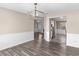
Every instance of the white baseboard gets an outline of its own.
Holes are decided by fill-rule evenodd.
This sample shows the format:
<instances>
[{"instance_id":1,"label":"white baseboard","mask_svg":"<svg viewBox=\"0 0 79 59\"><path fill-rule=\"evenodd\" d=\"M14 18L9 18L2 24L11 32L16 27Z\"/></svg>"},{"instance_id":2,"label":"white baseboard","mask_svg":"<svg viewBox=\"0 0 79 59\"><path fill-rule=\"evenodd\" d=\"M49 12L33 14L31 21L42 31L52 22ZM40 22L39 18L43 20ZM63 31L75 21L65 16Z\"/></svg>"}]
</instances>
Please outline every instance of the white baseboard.
<instances>
[{"instance_id":1,"label":"white baseboard","mask_svg":"<svg viewBox=\"0 0 79 59\"><path fill-rule=\"evenodd\" d=\"M10 47L15 46L19 44L21 44L25 42L27 42L33 40L34 40L34 32L22 32L20 33L16 33L4 34L0 35L0 50L5 49Z\"/></svg>"},{"instance_id":2,"label":"white baseboard","mask_svg":"<svg viewBox=\"0 0 79 59\"><path fill-rule=\"evenodd\" d=\"M75 34L69 33L67 35L67 45L70 46L79 48L79 34Z\"/></svg>"},{"instance_id":3,"label":"white baseboard","mask_svg":"<svg viewBox=\"0 0 79 59\"><path fill-rule=\"evenodd\" d=\"M33 40L34 40L34 32L23 32L19 33L15 33L5 34L1 34L0 37L0 50L5 49L10 47L15 46L19 44L21 44L25 42L27 42ZM70 46L79 48L79 34L74 34L68 33L67 35L67 39L66 42L67 40L67 45ZM46 41L49 41L49 32L45 32L45 37L44 37Z\"/></svg>"}]
</instances>

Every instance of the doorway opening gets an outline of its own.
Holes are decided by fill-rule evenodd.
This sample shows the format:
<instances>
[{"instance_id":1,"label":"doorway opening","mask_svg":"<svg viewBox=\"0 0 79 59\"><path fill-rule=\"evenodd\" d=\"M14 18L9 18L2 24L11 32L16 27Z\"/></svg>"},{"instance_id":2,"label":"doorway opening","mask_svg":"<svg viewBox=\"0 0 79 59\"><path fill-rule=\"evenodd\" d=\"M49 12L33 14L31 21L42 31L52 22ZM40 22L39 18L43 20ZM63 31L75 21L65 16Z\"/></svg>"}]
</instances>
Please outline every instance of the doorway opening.
<instances>
[{"instance_id":1,"label":"doorway opening","mask_svg":"<svg viewBox=\"0 0 79 59\"><path fill-rule=\"evenodd\" d=\"M66 43L66 33L67 35L66 30L66 21L65 17L56 17L54 18L50 18L50 26L49 27L50 31L49 29L50 34L49 35L51 43L52 42L56 42L61 44L62 43Z\"/></svg>"},{"instance_id":2,"label":"doorway opening","mask_svg":"<svg viewBox=\"0 0 79 59\"><path fill-rule=\"evenodd\" d=\"M36 19L34 21L34 39L38 40L39 39L44 39L44 17L36 17Z\"/></svg>"}]
</instances>

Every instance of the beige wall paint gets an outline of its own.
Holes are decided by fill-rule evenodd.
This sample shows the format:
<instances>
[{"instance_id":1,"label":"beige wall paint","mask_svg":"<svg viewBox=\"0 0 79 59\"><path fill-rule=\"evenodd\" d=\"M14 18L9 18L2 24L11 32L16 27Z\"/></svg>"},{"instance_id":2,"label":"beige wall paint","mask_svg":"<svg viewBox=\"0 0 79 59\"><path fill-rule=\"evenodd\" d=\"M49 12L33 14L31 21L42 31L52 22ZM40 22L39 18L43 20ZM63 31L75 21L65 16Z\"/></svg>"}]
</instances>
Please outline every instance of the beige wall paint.
<instances>
[{"instance_id":1,"label":"beige wall paint","mask_svg":"<svg viewBox=\"0 0 79 59\"><path fill-rule=\"evenodd\" d=\"M12 33L21 32L25 32L34 31L34 21L32 16L28 14L25 14L14 11L8 9L2 8L0 8L0 34Z\"/></svg>"},{"instance_id":2,"label":"beige wall paint","mask_svg":"<svg viewBox=\"0 0 79 59\"><path fill-rule=\"evenodd\" d=\"M79 34L79 11L69 11L71 12L58 13L54 13L48 16L51 17L58 17L61 16L59 17L63 16L67 16L67 32L70 33Z\"/></svg>"}]
</instances>

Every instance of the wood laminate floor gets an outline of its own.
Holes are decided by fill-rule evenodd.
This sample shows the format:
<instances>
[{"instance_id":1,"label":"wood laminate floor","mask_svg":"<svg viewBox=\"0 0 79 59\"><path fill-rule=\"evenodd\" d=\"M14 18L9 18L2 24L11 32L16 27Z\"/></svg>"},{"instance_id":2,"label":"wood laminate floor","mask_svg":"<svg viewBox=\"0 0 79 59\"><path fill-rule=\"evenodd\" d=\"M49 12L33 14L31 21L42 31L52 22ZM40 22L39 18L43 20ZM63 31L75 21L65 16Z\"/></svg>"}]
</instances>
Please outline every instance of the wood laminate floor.
<instances>
[{"instance_id":1,"label":"wood laminate floor","mask_svg":"<svg viewBox=\"0 0 79 59\"><path fill-rule=\"evenodd\" d=\"M60 44L54 43L49 42L51 43L49 43L44 40L34 40L23 44L18 45L14 47L10 48L0 51L0 56L55 56L66 55L64 54L65 52L64 48L62 48Z\"/></svg>"},{"instance_id":2,"label":"wood laminate floor","mask_svg":"<svg viewBox=\"0 0 79 59\"><path fill-rule=\"evenodd\" d=\"M79 48L67 46L67 50L66 48L67 51L66 53L67 55L68 56L79 56Z\"/></svg>"},{"instance_id":3,"label":"wood laminate floor","mask_svg":"<svg viewBox=\"0 0 79 59\"><path fill-rule=\"evenodd\" d=\"M65 44L61 44L53 42L48 42L44 40L34 40L32 41L18 45L14 47L10 48L0 51L0 56L79 56L79 48L76 48L67 46L67 47L63 45Z\"/></svg>"}]
</instances>

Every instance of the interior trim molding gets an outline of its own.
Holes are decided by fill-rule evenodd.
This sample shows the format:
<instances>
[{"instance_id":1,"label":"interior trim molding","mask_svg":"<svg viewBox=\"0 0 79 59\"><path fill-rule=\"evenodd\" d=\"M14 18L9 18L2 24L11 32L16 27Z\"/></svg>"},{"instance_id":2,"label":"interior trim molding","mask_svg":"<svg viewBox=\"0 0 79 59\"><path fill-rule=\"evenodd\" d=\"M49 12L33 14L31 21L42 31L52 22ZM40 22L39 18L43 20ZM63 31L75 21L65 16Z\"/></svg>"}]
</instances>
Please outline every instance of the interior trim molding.
<instances>
[{"instance_id":1,"label":"interior trim molding","mask_svg":"<svg viewBox=\"0 0 79 59\"><path fill-rule=\"evenodd\" d=\"M67 41L66 39L67 43L65 43L69 46L75 47L79 48L79 34L77 34L67 33Z\"/></svg>"},{"instance_id":2,"label":"interior trim molding","mask_svg":"<svg viewBox=\"0 0 79 59\"><path fill-rule=\"evenodd\" d=\"M21 44L25 42L27 42L33 40L34 40L34 32L23 32L19 33L15 33L5 34L0 35L0 50L4 49L15 46L19 44Z\"/></svg>"}]
</instances>

